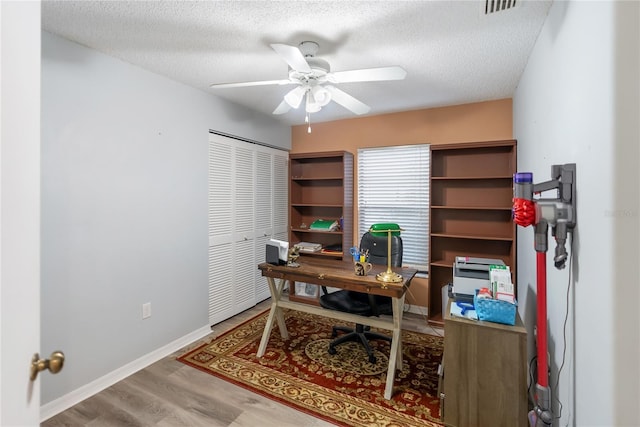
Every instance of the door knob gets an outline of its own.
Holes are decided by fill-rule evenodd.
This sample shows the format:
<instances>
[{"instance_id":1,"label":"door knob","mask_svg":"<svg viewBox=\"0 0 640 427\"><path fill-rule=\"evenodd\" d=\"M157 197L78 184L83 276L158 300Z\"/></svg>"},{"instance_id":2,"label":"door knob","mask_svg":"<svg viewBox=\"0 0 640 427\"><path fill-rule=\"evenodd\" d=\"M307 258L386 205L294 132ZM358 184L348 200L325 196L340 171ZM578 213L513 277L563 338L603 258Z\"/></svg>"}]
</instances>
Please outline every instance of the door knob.
<instances>
[{"instance_id":1,"label":"door knob","mask_svg":"<svg viewBox=\"0 0 640 427\"><path fill-rule=\"evenodd\" d=\"M65 357L63 352L59 351L55 351L50 355L50 359L41 359L38 353L34 354L31 364L30 371L30 380L35 381L39 372L47 369L53 374L59 373L63 366Z\"/></svg>"}]
</instances>

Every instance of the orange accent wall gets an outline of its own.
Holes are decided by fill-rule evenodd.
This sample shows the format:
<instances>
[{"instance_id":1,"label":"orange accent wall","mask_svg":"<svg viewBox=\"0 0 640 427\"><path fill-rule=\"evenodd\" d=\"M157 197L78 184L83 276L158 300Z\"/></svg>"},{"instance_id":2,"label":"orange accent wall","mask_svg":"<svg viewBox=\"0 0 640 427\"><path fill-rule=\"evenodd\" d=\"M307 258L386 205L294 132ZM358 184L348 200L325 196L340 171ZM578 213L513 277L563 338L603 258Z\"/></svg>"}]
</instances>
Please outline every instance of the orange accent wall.
<instances>
[{"instance_id":1,"label":"orange accent wall","mask_svg":"<svg viewBox=\"0 0 640 427\"><path fill-rule=\"evenodd\" d=\"M512 139L512 99L501 100L462 105L362 117L322 123L312 123L312 133L307 133L307 125L292 126L292 153L298 153L341 150L349 151L357 155L357 148L368 147L427 143L434 144L499 140Z\"/></svg>"},{"instance_id":2,"label":"orange accent wall","mask_svg":"<svg viewBox=\"0 0 640 427\"><path fill-rule=\"evenodd\" d=\"M356 118L320 123L312 123L312 133L307 133L307 125L292 126L292 144L291 153L302 153L344 150L353 153L357 165L357 148L400 145L456 143L513 139L512 124L512 99L499 100L445 107L425 109ZM413 279L407 298L407 303L428 308L428 279ZM354 243L359 240L359 230L354 226ZM354 199L357 200L357 175L354 180ZM354 206L354 219L357 218L357 206Z\"/></svg>"}]
</instances>

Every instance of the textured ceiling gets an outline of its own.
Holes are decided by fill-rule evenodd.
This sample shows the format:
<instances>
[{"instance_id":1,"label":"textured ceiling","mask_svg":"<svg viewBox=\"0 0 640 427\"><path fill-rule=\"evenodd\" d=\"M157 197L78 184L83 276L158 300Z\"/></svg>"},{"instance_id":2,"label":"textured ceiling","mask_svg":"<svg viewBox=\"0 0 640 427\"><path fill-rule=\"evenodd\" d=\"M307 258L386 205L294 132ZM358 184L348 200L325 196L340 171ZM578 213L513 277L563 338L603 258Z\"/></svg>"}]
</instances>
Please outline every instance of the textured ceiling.
<instances>
[{"instance_id":1,"label":"textured ceiling","mask_svg":"<svg viewBox=\"0 0 640 427\"><path fill-rule=\"evenodd\" d=\"M519 0L514 8L486 15L484 0L462 1L146 1L46 1L42 3L42 25L43 29L156 73L268 114L272 112L292 86L266 86L220 89L210 89L209 84L216 83L287 79L287 65L270 47L271 42L297 46L300 41L312 40L321 44L317 56L328 61L333 71L400 65L408 72L404 81L344 83L338 87L371 107L369 115L505 98L512 96L552 1ZM311 116L314 122L354 117L353 113L333 102ZM288 124L302 124L305 116L301 108L276 117Z\"/></svg>"}]
</instances>

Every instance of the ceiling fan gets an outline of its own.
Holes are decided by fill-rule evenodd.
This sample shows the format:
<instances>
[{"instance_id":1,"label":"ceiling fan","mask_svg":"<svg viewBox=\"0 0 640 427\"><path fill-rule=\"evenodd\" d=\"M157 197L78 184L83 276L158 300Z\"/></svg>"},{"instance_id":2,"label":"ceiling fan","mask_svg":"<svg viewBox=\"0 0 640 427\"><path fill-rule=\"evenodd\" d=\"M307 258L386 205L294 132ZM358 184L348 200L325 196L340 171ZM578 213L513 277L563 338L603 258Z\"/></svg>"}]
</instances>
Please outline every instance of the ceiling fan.
<instances>
[{"instance_id":1,"label":"ceiling fan","mask_svg":"<svg viewBox=\"0 0 640 427\"><path fill-rule=\"evenodd\" d=\"M304 98L305 102L306 121L309 122L309 114L317 112L331 101L335 102L358 115L365 114L370 111L370 107L352 96L333 85L341 83L400 80L405 79L406 71L398 66L393 66L345 71L331 72L329 63L315 56L319 47L318 43L311 41L302 41L298 47L282 44L274 44L270 45L282 58L289 66L289 72L288 79L218 84L211 84L211 88L217 89L269 85L297 85L294 89L290 90L272 113L277 115L287 113L291 108L298 109Z\"/></svg>"}]
</instances>

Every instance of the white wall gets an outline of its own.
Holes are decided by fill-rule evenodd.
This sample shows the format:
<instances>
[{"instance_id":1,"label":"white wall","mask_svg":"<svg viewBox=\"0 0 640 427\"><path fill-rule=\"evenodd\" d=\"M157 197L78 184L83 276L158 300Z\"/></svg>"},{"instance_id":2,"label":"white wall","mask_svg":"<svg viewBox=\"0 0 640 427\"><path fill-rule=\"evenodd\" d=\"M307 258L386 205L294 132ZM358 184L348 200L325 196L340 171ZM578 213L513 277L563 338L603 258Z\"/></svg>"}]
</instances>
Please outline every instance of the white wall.
<instances>
[{"instance_id":1,"label":"white wall","mask_svg":"<svg viewBox=\"0 0 640 427\"><path fill-rule=\"evenodd\" d=\"M208 320L207 195L208 131L213 129L290 149L290 128L270 118L47 33L42 33L42 353L47 354L56 349L63 349L68 357L63 372L56 376L44 376L42 386L42 403L50 402L207 325ZM152 316L142 321L142 303L151 302Z\"/></svg>"},{"instance_id":2,"label":"white wall","mask_svg":"<svg viewBox=\"0 0 640 427\"><path fill-rule=\"evenodd\" d=\"M514 96L514 135L518 142L518 170L533 172L535 183L549 180L551 164L577 163L577 226L574 236L572 269L556 270L552 261L555 242L550 234L547 260L549 347L554 416L561 416L557 399L562 403L561 418L553 424L583 426L640 425L639 359L638 274L638 197L639 172L638 92L639 6L637 2L575 2L555 1ZM518 288L521 312L533 340L536 276L532 228L518 230ZM563 349L566 344L566 355L558 384L558 372L563 363ZM569 310L565 336L564 320L567 302ZM535 355L530 345L530 356Z\"/></svg>"}]
</instances>

